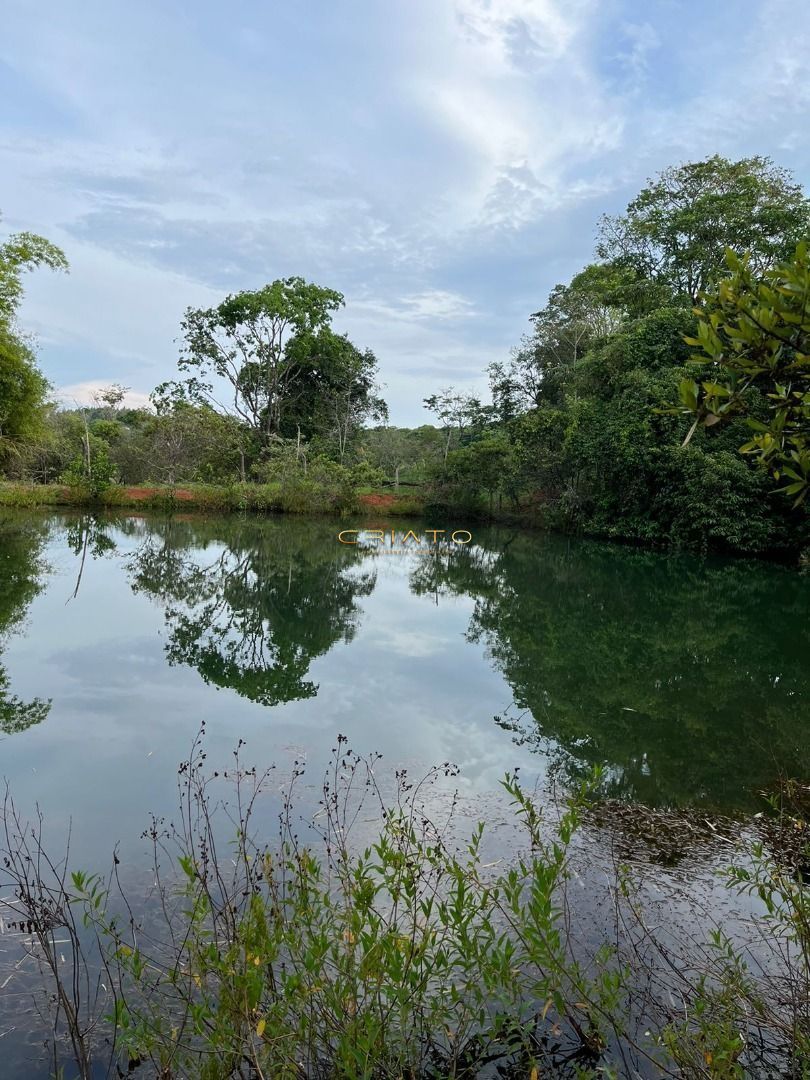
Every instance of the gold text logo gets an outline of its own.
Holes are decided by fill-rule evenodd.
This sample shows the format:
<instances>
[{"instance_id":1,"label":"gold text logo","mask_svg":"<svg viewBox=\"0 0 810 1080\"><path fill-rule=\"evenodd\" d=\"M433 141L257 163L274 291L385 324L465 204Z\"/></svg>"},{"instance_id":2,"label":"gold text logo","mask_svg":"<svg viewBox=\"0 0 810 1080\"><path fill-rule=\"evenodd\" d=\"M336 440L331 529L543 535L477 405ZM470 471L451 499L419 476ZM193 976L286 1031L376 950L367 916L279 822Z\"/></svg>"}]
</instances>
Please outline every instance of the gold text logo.
<instances>
[{"instance_id":1,"label":"gold text logo","mask_svg":"<svg viewBox=\"0 0 810 1080\"><path fill-rule=\"evenodd\" d=\"M360 543L358 537L362 536L364 541L375 544L384 544L390 539L391 546L398 542L404 547L409 544L421 546L425 544L434 546L443 543L450 542L457 545L466 545L472 541L472 533L465 529L457 529L449 532L445 529L427 529L422 535L410 530L398 537L395 529L387 530L378 529L364 530L350 530L341 530L337 537L342 544L353 545Z\"/></svg>"}]
</instances>

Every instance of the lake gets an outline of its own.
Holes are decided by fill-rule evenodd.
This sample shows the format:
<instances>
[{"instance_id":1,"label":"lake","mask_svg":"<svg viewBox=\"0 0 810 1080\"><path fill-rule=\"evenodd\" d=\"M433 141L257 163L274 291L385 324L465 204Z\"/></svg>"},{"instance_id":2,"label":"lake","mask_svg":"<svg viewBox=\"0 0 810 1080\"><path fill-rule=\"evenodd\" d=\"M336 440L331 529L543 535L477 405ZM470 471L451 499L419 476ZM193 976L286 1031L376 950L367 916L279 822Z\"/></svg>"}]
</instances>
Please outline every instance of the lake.
<instances>
[{"instance_id":1,"label":"lake","mask_svg":"<svg viewBox=\"0 0 810 1080\"><path fill-rule=\"evenodd\" d=\"M5 512L0 519L0 711L2 770L19 802L40 804L48 822L71 817L77 857L141 831L147 813L173 805L175 771L203 720L207 724L210 758L227 757L240 737L256 764L306 760L317 769L340 731L358 752L380 751L388 764L418 769L451 759L468 791L491 790L508 768L578 775L600 762L606 793L656 806L701 806L727 812L748 811L779 774L809 775L810 577L766 563L659 553L503 528L474 528L471 544L432 545L423 524L397 524L393 551L387 522L384 543L341 544L336 536L345 523L297 518L156 518ZM422 543L400 540L411 526Z\"/></svg>"},{"instance_id":2,"label":"lake","mask_svg":"<svg viewBox=\"0 0 810 1080\"><path fill-rule=\"evenodd\" d=\"M768 563L659 553L501 527L471 527L471 542L433 544L426 528L461 528L468 523L392 523L352 523L293 517L157 517L2 511L0 515L0 759L15 804L26 818L41 809L46 846L58 856L70 831L70 867L106 871L115 844L130 878L148 874L148 843L141 837L152 813L169 821L177 806L177 771L202 725L210 768L228 767L238 741L243 762L279 767L266 812L274 814L296 763L306 763L302 810L316 807L321 777L340 732L358 753L381 752L380 777L404 769L417 776L440 762L455 762L465 814L494 822L503 809L494 796L503 773L519 767L525 784L578 779L600 764L602 794L627 803L737 817L742 829L761 804L760 792L784 776L810 776L808 693L810 681L810 577ZM4 944L2 1014L7 1076L49 1076L31 1006L32 970L17 967L14 940ZM659 859L690 892L713 889L713 861L690 841ZM583 864L595 868L588 895L599 875L591 851L612 844L597 837ZM384 527L383 541L363 529Z\"/></svg>"}]
</instances>

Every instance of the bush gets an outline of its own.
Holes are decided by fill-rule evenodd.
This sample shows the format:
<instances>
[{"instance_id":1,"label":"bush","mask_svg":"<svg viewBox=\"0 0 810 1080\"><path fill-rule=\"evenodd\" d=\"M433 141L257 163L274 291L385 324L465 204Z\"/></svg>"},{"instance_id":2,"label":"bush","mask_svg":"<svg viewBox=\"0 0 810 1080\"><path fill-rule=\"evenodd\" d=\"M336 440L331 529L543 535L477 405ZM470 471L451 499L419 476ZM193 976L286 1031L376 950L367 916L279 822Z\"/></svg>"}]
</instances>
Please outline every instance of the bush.
<instances>
[{"instance_id":1,"label":"bush","mask_svg":"<svg viewBox=\"0 0 810 1080\"><path fill-rule=\"evenodd\" d=\"M84 452L75 457L62 477L63 483L84 493L91 500L98 500L115 481L115 467L109 457L107 444L101 439L88 435L89 455L89 463Z\"/></svg>"},{"instance_id":2,"label":"bush","mask_svg":"<svg viewBox=\"0 0 810 1080\"><path fill-rule=\"evenodd\" d=\"M290 513L351 512L358 508L358 487L382 481L382 472L364 463L349 468L321 455L309 455L307 450L299 447L293 442L280 442L275 447L271 447L263 461L253 466L252 473L263 485L274 487L277 491L278 508Z\"/></svg>"},{"instance_id":3,"label":"bush","mask_svg":"<svg viewBox=\"0 0 810 1080\"><path fill-rule=\"evenodd\" d=\"M660 521L663 535L676 547L725 549L754 554L766 552L779 543L780 508L773 508L770 492L773 486L765 472L754 468L737 454L725 450L709 455L701 447L670 447L662 451L658 463L651 515Z\"/></svg>"},{"instance_id":4,"label":"bush","mask_svg":"<svg viewBox=\"0 0 810 1080\"><path fill-rule=\"evenodd\" d=\"M754 917L756 968L719 928L702 947L689 933L689 962L682 961L668 927L649 927L629 868L618 866L609 887L615 906L606 923L622 929L611 942L591 934L583 951L572 931L565 884L573 872L571 841L589 809L590 782L565 799L549 822L512 775L503 780L526 848L505 861L485 862L485 825L475 825L466 839L450 843L449 821L437 828L426 813L432 781L456 771L446 763L415 785L401 772L393 799L385 798L374 777L378 758L359 759L339 735L308 844L301 836L292 801L303 770L297 764L284 801L278 843L270 847L254 837L255 817L270 776L244 767L237 751L232 771L208 773L201 739L179 769L181 809L177 827L153 820L146 834L154 846L156 897L141 906L121 891L117 869L108 881L79 871L70 875L41 849L41 833L20 818L8 794L3 808L3 863L15 891L3 901L12 920L22 919L41 947L57 1031L68 1034L82 1080L90 1080L106 1054L121 1076L145 1066L153 1077L228 1080L244 1077L427 1080L482 1076L496 1061L503 1076L592 1078L636 1074L635 1062L657 1075L733 1080L751 1075L805 1077L810 1074L810 892L806 878L810 848L802 838L808 817L774 802L771 827L789 837L779 858L755 843L727 874L728 887L757 896L765 915ZM77 912L98 935L115 1037L102 1038L97 1001L72 987L90 985L86 945L77 925ZM215 807L239 829L227 852L220 849ZM352 835L372 809L377 820L370 843ZM55 927L70 947L70 969L53 942ZM235 784L232 800L221 801L221 784ZM166 858L180 877L166 876Z\"/></svg>"}]
</instances>

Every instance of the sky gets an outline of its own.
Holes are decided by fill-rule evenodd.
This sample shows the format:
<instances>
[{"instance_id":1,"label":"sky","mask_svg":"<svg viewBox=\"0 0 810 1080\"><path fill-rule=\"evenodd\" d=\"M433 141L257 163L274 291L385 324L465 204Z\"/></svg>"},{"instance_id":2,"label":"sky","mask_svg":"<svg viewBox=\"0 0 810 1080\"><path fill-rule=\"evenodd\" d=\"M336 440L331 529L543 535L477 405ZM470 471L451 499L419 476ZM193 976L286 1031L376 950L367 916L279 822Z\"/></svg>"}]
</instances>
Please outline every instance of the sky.
<instances>
[{"instance_id":1,"label":"sky","mask_svg":"<svg viewBox=\"0 0 810 1080\"><path fill-rule=\"evenodd\" d=\"M37 338L40 367L65 402L87 402L97 388L115 382L128 386L131 404L145 404L154 385L176 374L179 327L185 307L215 305L227 294L294 274L341 291L346 300L333 325L376 354L393 424L429 423L422 398L447 386L485 394L487 364L507 358L550 290L590 261L600 215L620 212L650 176L670 165L710 156L768 155L810 188L809 105L810 5L778 0L284 0L179 3L174 0L4 0L0 32L0 235L24 229L43 234L63 248L72 266L69 276L40 271L28 276L20 323Z\"/></svg>"}]
</instances>

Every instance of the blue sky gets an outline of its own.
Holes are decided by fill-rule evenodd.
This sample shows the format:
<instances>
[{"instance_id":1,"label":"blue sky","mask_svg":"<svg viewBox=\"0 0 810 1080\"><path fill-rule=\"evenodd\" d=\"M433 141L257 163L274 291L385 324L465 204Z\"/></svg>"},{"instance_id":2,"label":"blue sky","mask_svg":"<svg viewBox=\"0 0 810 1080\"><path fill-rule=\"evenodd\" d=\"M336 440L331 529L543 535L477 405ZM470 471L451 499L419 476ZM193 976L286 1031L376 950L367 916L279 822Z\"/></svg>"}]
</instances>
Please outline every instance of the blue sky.
<instances>
[{"instance_id":1,"label":"blue sky","mask_svg":"<svg viewBox=\"0 0 810 1080\"><path fill-rule=\"evenodd\" d=\"M506 357L550 289L589 261L599 215L621 210L649 176L666 166L719 152L729 157L768 154L810 188L809 5L770 0L300 0L233 3L95 0L5 0L0 42L0 232L30 228L61 244L72 263L71 275L31 275L20 321L38 338L41 367L66 400L85 400L95 387L115 381L131 387L134 403L175 371L179 325L185 306L216 303L227 293L295 274L338 289L347 297L335 326L377 353L394 424L426 422L421 398L446 385L483 391L486 364Z\"/></svg>"}]
</instances>

